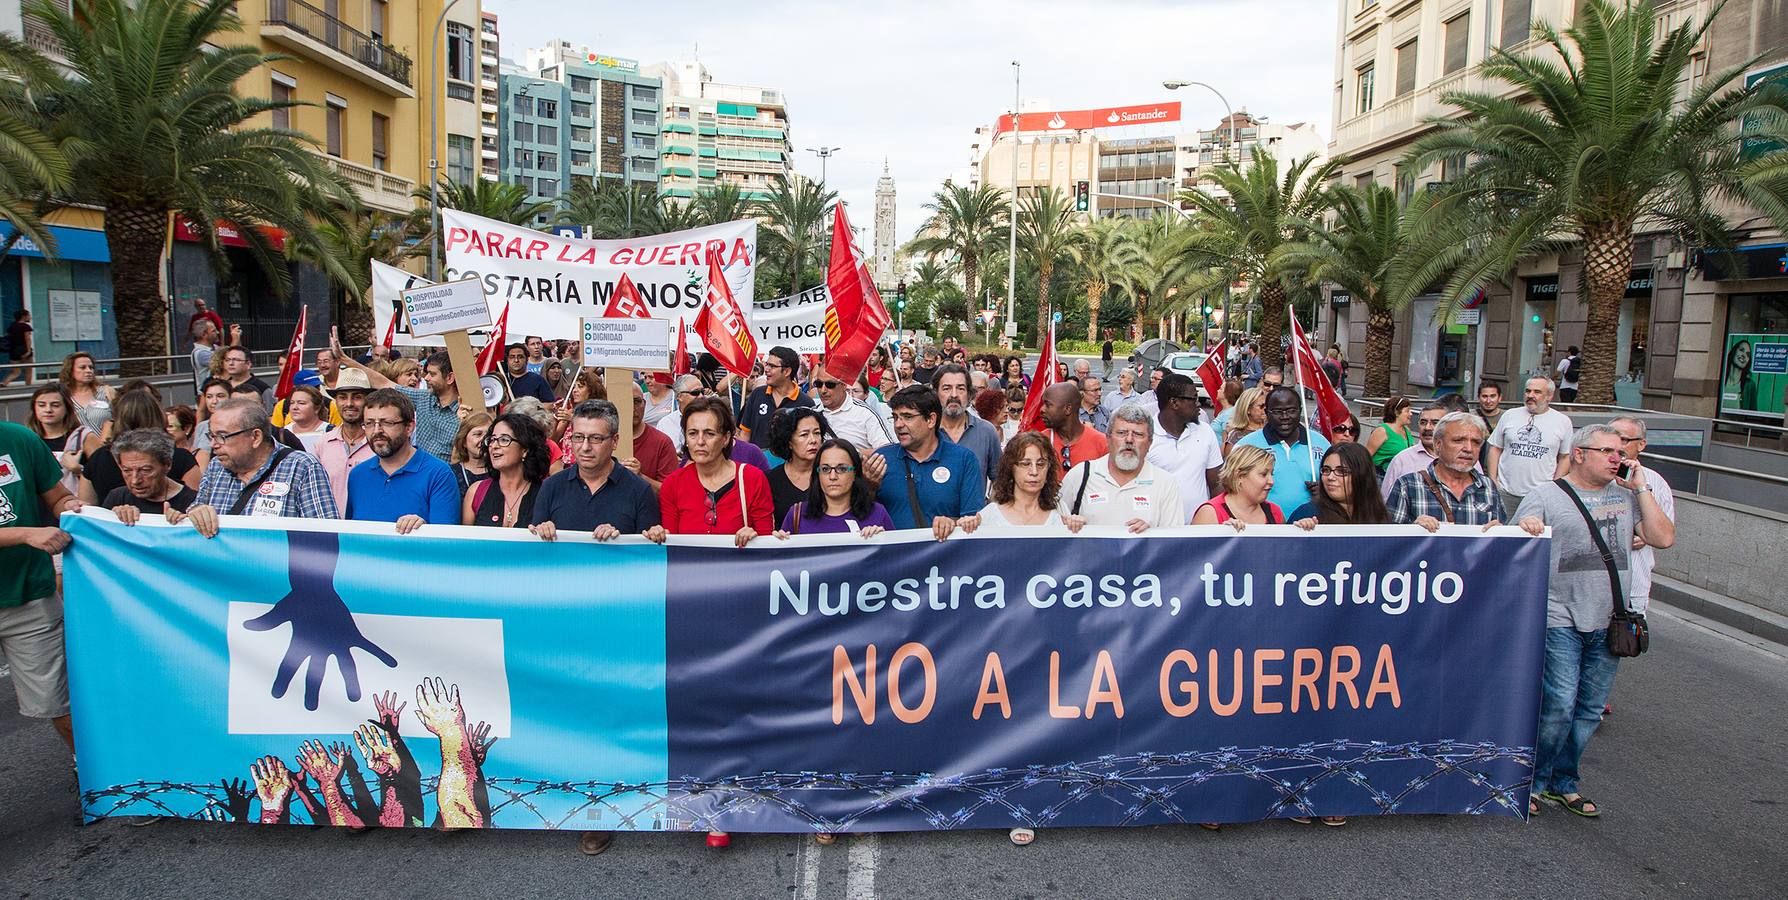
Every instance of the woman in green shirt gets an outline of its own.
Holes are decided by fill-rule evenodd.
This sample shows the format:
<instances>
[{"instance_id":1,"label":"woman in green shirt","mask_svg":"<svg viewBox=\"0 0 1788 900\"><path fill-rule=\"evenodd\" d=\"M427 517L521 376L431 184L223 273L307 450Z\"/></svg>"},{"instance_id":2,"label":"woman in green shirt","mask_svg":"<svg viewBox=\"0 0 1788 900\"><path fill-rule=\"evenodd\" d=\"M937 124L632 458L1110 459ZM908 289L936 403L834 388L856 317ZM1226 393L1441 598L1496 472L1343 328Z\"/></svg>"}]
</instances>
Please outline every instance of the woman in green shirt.
<instances>
[{"instance_id":1,"label":"woman in green shirt","mask_svg":"<svg viewBox=\"0 0 1788 900\"><path fill-rule=\"evenodd\" d=\"M1372 453L1372 462L1381 475L1391 459L1414 443L1409 427L1414 409L1409 398L1399 395L1394 395L1387 399L1383 409L1383 423L1366 439L1366 449Z\"/></svg>"}]
</instances>

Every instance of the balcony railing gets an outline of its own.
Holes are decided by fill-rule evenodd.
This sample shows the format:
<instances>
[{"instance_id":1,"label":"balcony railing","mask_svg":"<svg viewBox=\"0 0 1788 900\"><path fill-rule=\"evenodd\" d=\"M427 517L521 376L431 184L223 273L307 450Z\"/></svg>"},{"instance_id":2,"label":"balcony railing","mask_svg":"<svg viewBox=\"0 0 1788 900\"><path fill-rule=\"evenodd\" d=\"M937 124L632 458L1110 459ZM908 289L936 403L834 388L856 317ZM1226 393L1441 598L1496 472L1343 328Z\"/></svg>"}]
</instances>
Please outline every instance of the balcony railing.
<instances>
[{"instance_id":1,"label":"balcony railing","mask_svg":"<svg viewBox=\"0 0 1788 900\"><path fill-rule=\"evenodd\" d=\"M25 15L23 19L23 33L26 43L33 49L53 59L60 60L64 58L63 47L48 26L40 20L30 15Z\"/></svg>"},{"instance_id":2,"label":"balcony railing","mask_svg":"<svg viewBox=\"0 0 1788 900\"><path fill-rule=\"evenodd\" d=\"M408 55L351 27L338 18L300 0L268 0L266 24L284 27L303 34L358 63L406 87L412 84L412 61Z\"/></svg>"},{"instance_id":3,"label":"balcony railing","mask_svg":"<svg viewBox=\"0 0 1788 900\"><path fill-rule=\"evenodd\" d=\"M329 156L320 154L325 163L339 173L345 182L352 185L360 199L369 206L389 212L406 213L415 208L415 202L411 195L416 184L411 180L394 175L388 172Z\"/></svg>"}]
</instances>

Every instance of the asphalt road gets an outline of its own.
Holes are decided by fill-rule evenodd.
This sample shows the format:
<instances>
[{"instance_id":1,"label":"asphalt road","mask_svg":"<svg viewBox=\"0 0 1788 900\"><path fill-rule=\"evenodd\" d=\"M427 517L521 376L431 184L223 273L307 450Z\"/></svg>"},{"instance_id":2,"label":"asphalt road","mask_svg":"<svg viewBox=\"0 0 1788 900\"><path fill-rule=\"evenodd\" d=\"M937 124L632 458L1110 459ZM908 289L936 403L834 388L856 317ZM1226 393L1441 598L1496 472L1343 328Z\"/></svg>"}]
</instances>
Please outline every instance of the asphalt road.
<instances>
[{"instance_id":1,"label":"asphalt road","mask_svg":"<svg viewBox=\"0 0 1788 900\"><path fill-rule=\"evenodd\" d=\"M1528 824L1506 819L1419 817L1356 820L1342 829L1271 822L1207 832L1194 827L1046 830L1031 848L1014 848L1000 832L845 837L825 848L804 837L739 835L729 852L706 851L697 835L624 835L600 858L582 857L573 834L536 832L453 833L252 827L169 821L139 828L115 821L80 827L69 757L47 726L19 718L9 680L0 685L0 896L72 898L311 897L870 897L1619 897L1783 897L1788 888L1788 651L1655 606L1653 651L1623 665L1613 696L1617 712L1602 728L1585 759L1585 790L1606 810L1601 820L1581 820L1552 807Z\"/></svg>"}]
</instances>

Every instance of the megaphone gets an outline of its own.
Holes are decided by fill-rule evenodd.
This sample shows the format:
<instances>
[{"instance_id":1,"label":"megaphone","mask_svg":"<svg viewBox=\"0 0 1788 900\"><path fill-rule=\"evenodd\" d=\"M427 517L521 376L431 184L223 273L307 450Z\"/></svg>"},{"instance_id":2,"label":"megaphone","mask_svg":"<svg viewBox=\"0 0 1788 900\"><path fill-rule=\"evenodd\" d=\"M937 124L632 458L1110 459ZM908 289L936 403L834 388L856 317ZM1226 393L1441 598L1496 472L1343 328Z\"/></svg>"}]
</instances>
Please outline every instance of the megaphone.
<instances>
[{"instance_id":1,"label":"megaphone","mask_svg":"<svg viewBox=\"0 0 1788 900\"><path fill-rule=\"evenodd\" d=\"M508 398L507 385L501 377L495 374L487 374L480 377L480 384L482 389L485 408L491 408L503 405Z\"/></svg>"}]
</instances>

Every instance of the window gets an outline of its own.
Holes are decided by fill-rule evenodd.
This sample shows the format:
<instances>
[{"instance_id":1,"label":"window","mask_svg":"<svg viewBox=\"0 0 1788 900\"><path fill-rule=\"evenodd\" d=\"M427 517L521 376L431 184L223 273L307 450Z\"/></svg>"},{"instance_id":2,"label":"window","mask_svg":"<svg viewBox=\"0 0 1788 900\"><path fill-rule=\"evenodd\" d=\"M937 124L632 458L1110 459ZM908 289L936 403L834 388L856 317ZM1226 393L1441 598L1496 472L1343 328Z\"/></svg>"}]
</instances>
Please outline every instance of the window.
<instances>
[{"instance_id":1,"label":"window","mask_svg":"<svg viewBox=\"0 0 1788 900\"><path fill-rule=\"evenodd\" d=\"M1445 22L1445 55L1443 69L1443 74L1449 74L1465 69L1468 60L1470 13L1465 13Z\"/></svg>"},{"instance_id":2,"label":"window","mask_svg":"<svg viewBox=\"0 0 1788 900\"><path fill-rule=\"evenodd\" d=\"M536 102L536 117L546 119L555 119L559 116L557 110L558 104L558 100L541 99Z\"/></svg>"},{"instance_id":3,"label":"window","mask_svg":"<svg viewBox=\"0 0 1788 900\"><path fill-rule=\"evenodd\" d=\"M471 185L476 177L476 146L472 136L449 134L447 138L447 154L448 176L451 181L463 185Z\"/></svg>"},{"instance_id":4,"label":"window","mask_svg":"<svg viewBox=\"0 0 1788 900\"><path fill-rule=\"evenodd\" d=\"M592 103L573 100L570 104L570 116L577 118L583 118L587 119L592 118Z\"/></svg>"},{"instance_id":5,"label":"window","mask_svg":"<svg viewBox=\"0 0 1788 900\"><path fill-rule=\"evenodd\" d=\"M288 103L296 101L296 83L275 72L272 83L270 99L275 102ZM289 107L271 110L271 123L274 128L288 129L292 128L292 111Z\"/></svg>"},{"instance_id":6,"label":"window","mask_svg":"<svg viewBox=\"0 0 1788 900\"><path fill-rule=\"evenodd\" d=\"M556 145L558 142L558 127L554 125L539 124L536 128L536 135L535 142L543 144L552 144Z\"/></svg>"},{"instance_id":7,"label":"window","mask_svg":"<svg viewBox=\"0 0 1788 900\"><path fill-rule=\"evenodd\" d=\"M372 0L369 18L369 31L372 38L380 42L385 42L388 17L388 3L384 0Z\"/></svg>"},{"instance_id":8,"label":"window","mask_svg":"<svg viewBox=\"0 0 1788 900\"><path fill-rule=\"evenodd\" d=\"M654 171L656 163L652 157L637 157L631 157L631 162L634 172L651 174Z\"/></svg>"},{"instance_id":9,"label":"window","mask_svg":"<svg viewBox=\"0 0 1788 900\"><path fill-rule=\"evenodd\" d=\"M656 150L657 146L657 141L656 137L647 135L633 135L630 139L630 145L632 149L641 150Z\"/></svg>"},{"instance_id":10,"label":"window","mask_svg":"<svg viewBox=\"0 0 1788 900\"><path fill-rule=\"evenodd\" d=\"M1416 82L1418 40L1412 40L1396 48L1396 81L1395 96L1402 97L1414 91Z\"/></svg>"},{"instance_id":11,"label":"window","mask_svg":"<svg viewBox=\"0 0 1788 900\"><path fill-rule=\"evenodd\" d=\"M678 107L676 110L676 118L682 120L686 120L690 118L690 109L687 107Z\"/></svg>"},{"instance_id":12,"label":"window","mask_svg":"<svg viewBox=\"0 0 1788 900\"><path fill-rule=\"evenodd\" d=\"M512 151L512 163L515 168L533 168L533 161L534 153L530 150L517 148Z\"/></svg>"},{"instance_id":13,"label":"window","mask_svg":"<svg viewBox=\"0 0 1788 900\"><path fill-rule=\"evenodd\" d=\"M374 111L371 115L372 161L373 167L381 171L389 171L389 158L388 154L390 118Z\"/></svg>"},{"instance_id":14,"label":"window","mask_svg":"<svg viewBox=\"0 0 1788 900\"><path fill-rule=\"evenodd\" d=\"M1375 63L1369 63L1357 70L1356 114L1362 114L1373 109L1374 101Z\"/></svg>"},{"instance_id":15,"label":"window","mask_svg":"<svg viewBox=\"0 0 1788 900\"><path fill-rule=\"evenodd\" d=\"M574 167L583 166L590 166L592 155L590 151L582 150L571 150L569 156L570 165Z\"/></svg>"},{"instance_id":16,"label":"window","mask_svg":"<svg viewBox=\"0 0 1788 900\"><path fill-rule=\"evenodd\" d=\"M636 109L631 110L630 116L631 122L636 125L644 125L649 126L657 124L657 111L650 109Z\"/></svg>"},{"instance_id":17,"label":"window","mask_svg":"<svg viewBox=\"0 0 1788 900\"><path fill-rule=\"evenodd\" d=\"M514 121L512 124L512 138L517 141L528 141L533 139L533 127L532 123L521 121Z\"/></svg>"},{"instance_id":18,"label":"window","mask_svg":"<svg viewBox=\"0 0 1788 900\"><path fill-rule=\"evenodd\" d=\"M549 81L557 81L559 77L559 70L556 66L542 70L540 77L541 79Z\"/></svg>"},{"instance_id":19,"label":"window","mask_svg":"<svg viewBox=\"0 0 1788 900\"><path fill-rule=\"evenodd\" d=\"M558 167L558 153L542 151L537 154L536 161L536 168L542 170L557 171Z\"/></svg>"},{"instance_id":20,"label":"window","mask_svg":"<svg viewBox=\"0 0 1788 900\"><path fill-rule=\"evenodd\" d=\"M1375 176L1373 172L1365 172L1354 175L1354 188L1363 190L1372 186L1375 182Z\"/></svg>"},{"instance_id":21,"label":"window","mask_svg":"<svg viewBox=\"0 0 1788 900\"><path fill-rule=\"evenodd\" d=\"M1445 156L1441 162L1441 180L1448 183L1457 181L1464 175L1467 165L1467 158L1464 153Z\"/></svg>"},{"instance_id":22,"label":"window","mask_svg":"<svg viewBox=\"0 0 1788 900\"><path fill-rule=\"evenodd\" d=\"M326 94L326 152L330 155L340 158L344 156L346 100L331 94Z\"/></svg>"},{"instance_id":23,"label":"window","mask_svg":"<svg viewBox=\"0 0 1788 900\"><path fill-rule=\"evenodd\" d=\"M536 183L535 195L546 197L557 197L559 192L558 187L559 181L555 178L539 178Z\"/></svg>"},{"instance_id":24,"label":"window","mask_svg":"<svg viewBox=\"0 0 1788 900\"><path fill-rule=\"evenodd\" d=\"M1530 35L1532 17L1531 0L1503 0L1500 47L1507 48L1526 41Z\"/></svg>"},{"instance_id":25,"label":"window","mask_svg":"<svg viewBox=\"0 0 1788 900\"><path fill-rule=\"evenodd\" d=\"M1400 165L1395 167L1395 187L1397 199L1400 205L1408 202L1413 196L1415 184L1415 171L1409 167Z\"/></svg>"},{"instance_id":26,"label":"window","mask_svg":"<svg viewBox=\"0 0 1788 900\"><path fill-rule=\"evenodd\" d=\"M594 83L592 79L582 76L573 75L569 77L569 86L572 92L587 94L593 93L594 87Z\"/></svg>"},{"instance_id":27,"label":"window","mask_svg":"<svg viewBox=\"0 0 1788 900\"><path fill-rule=\"evenodd\" d=\"M591 143L593 135L591 126L582 126L574 125L570 127L570 138L571 142Z\"/></svg>"},{"instance_id":28,"label":"window","mask_svg":"<svg viewBox=\"0 0 1788 900\"><path fill-rule=\"evenodd\" d=\"M446 73L448 78L465 82L473 81L477 70L475 62L476 40L473 31L470 26L450 21L447 25L447 48Z\"/></svg>"},{"instance_id":29,"label":"window","mask_svg":"<svg viewBox=\"0 0 1788 900\"><path fill-rule=\"evenodd\" d=\"M656 104L658 100L658 88L636 85L631 87L631 99L636 103Z\"/></svg>"}]
</instances>

